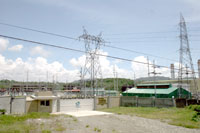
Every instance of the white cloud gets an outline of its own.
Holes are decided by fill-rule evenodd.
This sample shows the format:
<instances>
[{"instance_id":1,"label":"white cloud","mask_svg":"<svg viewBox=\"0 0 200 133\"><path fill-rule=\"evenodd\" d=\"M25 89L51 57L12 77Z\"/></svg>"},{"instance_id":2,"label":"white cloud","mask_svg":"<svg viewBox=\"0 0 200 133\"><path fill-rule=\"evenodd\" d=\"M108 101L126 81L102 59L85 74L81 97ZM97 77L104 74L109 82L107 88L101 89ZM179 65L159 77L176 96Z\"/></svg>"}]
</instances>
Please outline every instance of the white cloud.
<instances>
[{"instance_id":1,"label":"white cloud","mask_svg":"<svg viewBox=\"0 0 200 133\"><path fill-rule=\"evenodd\" d=\"M71 64L76 67L84 67L85 63L85 60L86 56L84 55L82 56L81 56L77 59L73 58L70 60L70 64Z\"/></svg>"},{"instance_id":2,"label":"white cloud","mask_svg":"<svg viewBox=\"0 0 200 133\"><path fill-rule=\"evenodd\" d=\"M147 77L148 75L148 63L147 65L148 61L147 58L146 58L143 56L139 56L133 59L135 60L132 60L136 62L133 62L132 63L132 68L137 77L138 78L143 77ZM168 68L158 67L157 69L156 67L156 72L158 73L162 73L159 75L155 75L158 76L163 76L168 77L172 76L170 74L170 69ZM153 72L153 68L152 65L149 65L149 72ZM149 61L149 64L153 64L153 62L151 61ZM138 63L137 62L142 62L147 64ZM177 64L175 64L176 69L177 68ZM149 76L153 76L152 74Z\"/></svg>"},{"instance_id":3,"label":"white cloud","mask_svg":"<svg viewBox=\"0 0 200 133\"><path fill-rule=\"evenodd\" d=\"M51 52L49 52L44 49L42 48L44 47L38 46L34 47L33 47L30 52L31 55L38 55L44 57L48 57L50 53Z\"/></svg>"},{"instance_id":4,"label":"white cloud","mask_svg":"<svg viewBox=\"0 0 200 133\"><path fill-rule=\"evenodd\" d=\"M147 64L135 63L138 62L148 63L147 57L146 59L144 56L139 56L135 58L133 59L135 60L132 60L137 62L132 62L132 66L131 64L133 70L137 76L138 77L147 77L148 75L148 65ZM152 63L152 62L149 61L149 63L153 64ZM150 70L151 70L151 69L149 66Z\"/></svg>"},{"instance_id":5,"label":"white cloud","mask_svg":"<svg viewBox=\"0 0 200 133\"><path fill-rule=\"evenodd\" d=\"M47 71L48 73L48 81L52 82L54 78L54 80L65 82L67 81L69 82L80 79L79 75L80 67L83 67L85 63L85 55L83 55L76 59L76 58L71 59L70 62L74 67L75 65L75 69L69 70L64 67L62 63L56 61L49 63L46 58L42 57L32 58L28 58L27 62L20 58L18 58L15 60L7 59L3 56L0 53L0 79L5 78L12 80L14 80L21 81L26 80L27 70L29 73L29 81L46 81L47 79ZM121 68L117 65L116 64L112 64L111 62L106 56L102 57L100 55L100 61L103 78L114 77L113 70L114 66L116 68L115 69L118 74L118 78L129 78L133 79L134 77L134 73L136 74L136 78L142 77L146 77L147 75L147 65L137 63L133 62L131 66L133 70L129 70ZM170 76L170 70L166 68L157 68L156 70L157 72L161 72L163 76ZM147 59L143 56L139 56L134 59L134 61L147 62ZM102 54L107 55L107 53L102 51L99 52ZM176 62L175 66L176 68L178 64ZM150 71L152 71L152 67L150 67ZM85 77L89 79L89 75Z\"/></svg>"},{"instance_id":6,"label":"white cloud","mask_svg":"<svg viewBox=\"0 0 200 133\"><path fill-rule=\"evenodd\" d=\"M18 44L20 45L15 45L7 49L10 51L19 52L22 50L23 46L24 45L22 45Z\"/></svg>"},{"instance_id":7,"label":"white cloud","mask_svg":"<svg viewBox=\"0 0 200 133\"><path fill-rule=\"evenodd\" d=\"M72 70L68 70L64 67L62 63L56 61L49 63L48 63L47 59L46 59L42 57L33 58L29 58L28 61L25 61L20 58L18 58L15 60L10 60L5 58L4 56L0 55L0 79L5 79L21 81L26 80L27 75L27 71L29 76L28 77L29 81L47 81L47 71L48 73L48 81L51 82L53 81L53 76L54 78L54 80L65 82L66 80L70 82L79 79L79 75L78 74L79 70L77 69Z\"/></svg>"},{"instance_id":8,"label":"white cloud","mask_svg":"<svg viewBox=\"0 0 200 133\"><path fill-rule=\"evenodd\" d=\"M107 57L108 53L101 50L97 53L104 55L107 55L105 56L100 56L99 59L101 67L101 71L102 71L103 78L114 77L113 70L113 69L115 65L115 70L118 74L118 77L121 78L133 78L133 71L129 71L118 67L115 63L113 64L111 64L111 62ZM72 58L70 61L71 64L76 67L84 67L85 63L85 59L86 57L87 56L84 55L80 56L80 57L76 59L77 58ZM87 77L85 78L89 78L89 74L85 76ZM98 79L99 77L101 75L98 75ZM115 59L114 63L116 61Z\"/></svg>"},{"instance_id":9,"label":"white cloud","mask_svg":"<svg viewBox=\"0 0 200 133\"><path fill-rule=\"evenodd\" d=\"M0 39L0 52L6 50L9 44L9 41L7 39L1 38Z\"/></svg>"}]
</instances>

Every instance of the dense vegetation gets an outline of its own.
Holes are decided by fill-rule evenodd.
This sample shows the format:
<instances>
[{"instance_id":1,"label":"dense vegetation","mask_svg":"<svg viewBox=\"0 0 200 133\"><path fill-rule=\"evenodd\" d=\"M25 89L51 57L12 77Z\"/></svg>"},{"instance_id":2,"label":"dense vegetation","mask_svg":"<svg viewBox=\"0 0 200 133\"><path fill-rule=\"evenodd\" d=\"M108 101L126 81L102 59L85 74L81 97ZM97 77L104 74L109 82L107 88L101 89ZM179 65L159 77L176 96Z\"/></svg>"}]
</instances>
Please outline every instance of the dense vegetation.
<instances>
[{"instance_id":1,"label":"dense vegetation","mask_svg":"<svg viewBox=\"0 0 200 133\"><path fill-rule=\"evenodd\" d=\"M80 81L74 81L76 82L68 83L64 83L60 82L53 84L54 83L40 82L28 82L29 85L30 84L39 84L48 85L48 87L51 87L57 89L63 89L63 85L72 86L80 86ZM115 79L116 87L117 90L117 80L118 82L118 90L121 90L121 87L124 86L132 86L134 85L134 81L130 79L121 78ZM1 80L0 83L0 88L8 88L12 86L14 84L22 84L26 85L27 83L25 82L19 82L12 80ZM102 84L105 89L108 90L114 90L114 79L112 78L106 78L105 80L104 78ZM86 86L89 87L90 87L91 82L89 81L90 80L86 81ZM98 86L101 87L100 80L98 80Z\"/></svg>"}]
</instances>

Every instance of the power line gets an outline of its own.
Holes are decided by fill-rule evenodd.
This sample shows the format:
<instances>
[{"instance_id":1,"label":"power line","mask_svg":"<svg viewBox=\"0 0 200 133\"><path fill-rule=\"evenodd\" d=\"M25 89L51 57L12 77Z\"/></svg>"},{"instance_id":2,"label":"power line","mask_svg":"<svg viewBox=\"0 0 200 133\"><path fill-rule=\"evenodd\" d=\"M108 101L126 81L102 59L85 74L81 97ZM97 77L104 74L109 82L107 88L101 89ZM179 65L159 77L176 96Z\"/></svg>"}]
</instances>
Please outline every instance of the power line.
<instances>
[{"instance_id":1,"label":"power line","mask_svg":"<svg viewBox=\"0 0 200 133\"><path fill-rule=\"evenodd\" d=\"M67 36L54 33L43 31L35 29L22 27L20 26L9 24L0 22L0 25L3 25L16 28L21 29L32 31L45 34L51 35L59 37L61 37L74 40L78 40L79 39Z\"/></svg>"},{"instance_id":2,"label":"power line","mask_svg":"<svg viewBox=\"0 0 200 133\"><path fill-rule=\"evenodd\" d=\"M161 58L167 60L178 62L179 61L175 60L164 57L154 55L145 53L132 50L128 49L121 48L114 46L108 45L104 45L107 47L108 47L121 50L130 52L135 53L147 55L153 57Z\"/></svg>"},{"instance_id":3,"label":"power line","mask_svg":"<svg viewBox=\"0 0 200 133\"><path fill-rule=\"evenodd\" d=\"M136 32L122 33L116 33L110 34L106 34L104 35L109 36L118 35L116 36L121 35L131 35L142 34L140 35L145 34L155 34L159 33L157 34L166 33L178 33L178 31L158 31L156 32ZM194 31L195 32L200 31L200 30L187 30L190 31Z\"/></svg>"},{"instance_id":4,"label":"power line","mask_svg":"<svg viewBox=\"0 0 200 133\"><path fill-rule=\"evenodd\" d=\"M47 43L40 42L31 40L24 39L16 37L9 36L0 34L0 37L8 38L11 39L21 41L27 42L35 44L37 44L45 46L57 48L62 49L68 50L81 53L88 53L90 52L86 52L81 50L65 47L56 45ZM99 56L106 57L114 59L116 59L129 62L133 62L141 64L145 64L145 65L149 63L147 63L138 61L134 61L130 59L120 57L107 55L96 53L95 54ZM160 65L149 64L149 65L157 67L160 67L170 69L169 67ZM175 70L179 70L180 69L174 68ZM188 71L191 72L193 71ZM197 73L199 72L194 72Z\"/></svg>"},{"instance_id":5,"label":"power line","mask_svg":"<svg viewBox=\"0 0 200 133\"><path fill-rule=\"evenodd\" d=\"M16 28L21 29L32 31L36 32L50 35L54 36L61 37L74 40L78 41L79 39L72 37L67 36L59 34L48 32L35 29L29 28L24 27L10 24L0 22L1 25L3 25ZM127 49L114 46L110 45L104 45L104 46L115 49L126 51L136 53L145 55L158 58L165 59L170 61L174 61L179 62L176 60L163 57L150 54L136 51L131 50ZM123 42L104 42L107 43L125 43ZM125 42L128 43L134 43L132 42ZM143 42L141 41L136 41L139 42Z\"/></svg>"}]
</instances>

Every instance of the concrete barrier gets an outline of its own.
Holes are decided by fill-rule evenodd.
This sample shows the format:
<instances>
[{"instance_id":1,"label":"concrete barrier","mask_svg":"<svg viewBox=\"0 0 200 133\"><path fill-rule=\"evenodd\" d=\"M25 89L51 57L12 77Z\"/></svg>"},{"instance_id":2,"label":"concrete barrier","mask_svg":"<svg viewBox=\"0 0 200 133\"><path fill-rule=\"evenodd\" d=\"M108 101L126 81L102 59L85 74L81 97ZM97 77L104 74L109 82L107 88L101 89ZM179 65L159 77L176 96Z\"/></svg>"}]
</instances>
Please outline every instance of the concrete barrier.
<instances>
[{"instance_id":1,"label":"concrete barrier","mask_svg":"<svg viewBox=\"0 0 200 133\"><path fill-rule=\"evenodd\" d=\"M137 97L133 96L122 96L121 99L121 104L119 105L124 106L138 106L138 104Z\"/></svg>"},{"instance_id":2,"label":"concrete barrier","mask_svg":"<svg viewBox=\"0 0 200 133\"><path fill-rule=\"evenodd\" d=\"M137 99L138 103L138 106L141 107L153 107L154 105L154 98L148 98L138 97L138 101Z\"/></svg>"},{"instance_id":3,"label":"concrete barrier","mask_svg":"<svg viewBox=\"0 0 200 133\"><path fill-rule=\"evenodd\" d=\"M110 99L107 97L94 97L94 110L96 110L105 108L109 108Z\"/></svg>"},{"instance_id":4,"label":"concrete barrier","mask_svg":"<svg viewBox=\"0 0 200 133\"><path fill-rule=\"evenodd\" d=\"M11 109L12 112L10 113L15 114L22 114L26 113L26 98L24 97L17 97L13 99L12 106L12 111Z\"/></svg>"},{"instance_id":5,"label":"concrete barrier","mask_svg":"<svg viewBox=\"0 0 200 133\"><path fill-rule=\"evenodd\" d=\"M109 100L108 104L108 108L117 107L121 106L120 105L121 99L120 101L121 97L119 96L108 96L108 102Z\"/></svg>"},{"instance_id":6,"label":"concrete barrier","mask_svg":"<svg viewBox=\"0 0 200 133\"><path fill-rule=\"evenodd\" d=\"M24 97L15 97L11 98L11 96L1 96L0 99L0 109L5 109L7 114L21 114L26 113L26 98Z\"/></svg>"},{"instance_id":7,"label":"concrete barrier","mask_svg":"<svg viewBox=\"0 0 200 133\"><path fill-rule=\"evenodd\" d=\"M156 98L155 101L155 107L175 107L174 102L175 104L174 99L168 98L167 98Z\"/></svg>"},{"instance_id":8,"label":"concrete barrier","mask_svg":"<svg viewBox=\"0 0 200 133\"><path fill-rule=\"evenodd\" d=\"M9 96L1 96L0 99L0 109L4 109L7 111L5 112L9 114L10 112L10 105L11 97Z\"/></svg>"}]
</instances>

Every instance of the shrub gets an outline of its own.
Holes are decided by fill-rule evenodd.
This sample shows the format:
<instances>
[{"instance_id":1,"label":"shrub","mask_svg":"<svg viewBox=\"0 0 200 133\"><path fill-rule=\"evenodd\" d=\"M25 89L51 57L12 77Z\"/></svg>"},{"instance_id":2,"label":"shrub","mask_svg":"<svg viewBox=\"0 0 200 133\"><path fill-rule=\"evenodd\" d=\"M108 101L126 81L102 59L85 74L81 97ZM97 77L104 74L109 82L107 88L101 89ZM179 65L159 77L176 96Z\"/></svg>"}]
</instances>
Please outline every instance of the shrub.
<instances>
[{"instance_id":1,"label":"shrub","mask_svg":"<svg viewBox=\"0 0 200 133\"><path fill-rule=\"evenodd\" d=\"M0 113L3 114L7 113L6 112L6 110L4 109L0 109Z\"/></svg>"}]
</instances>

